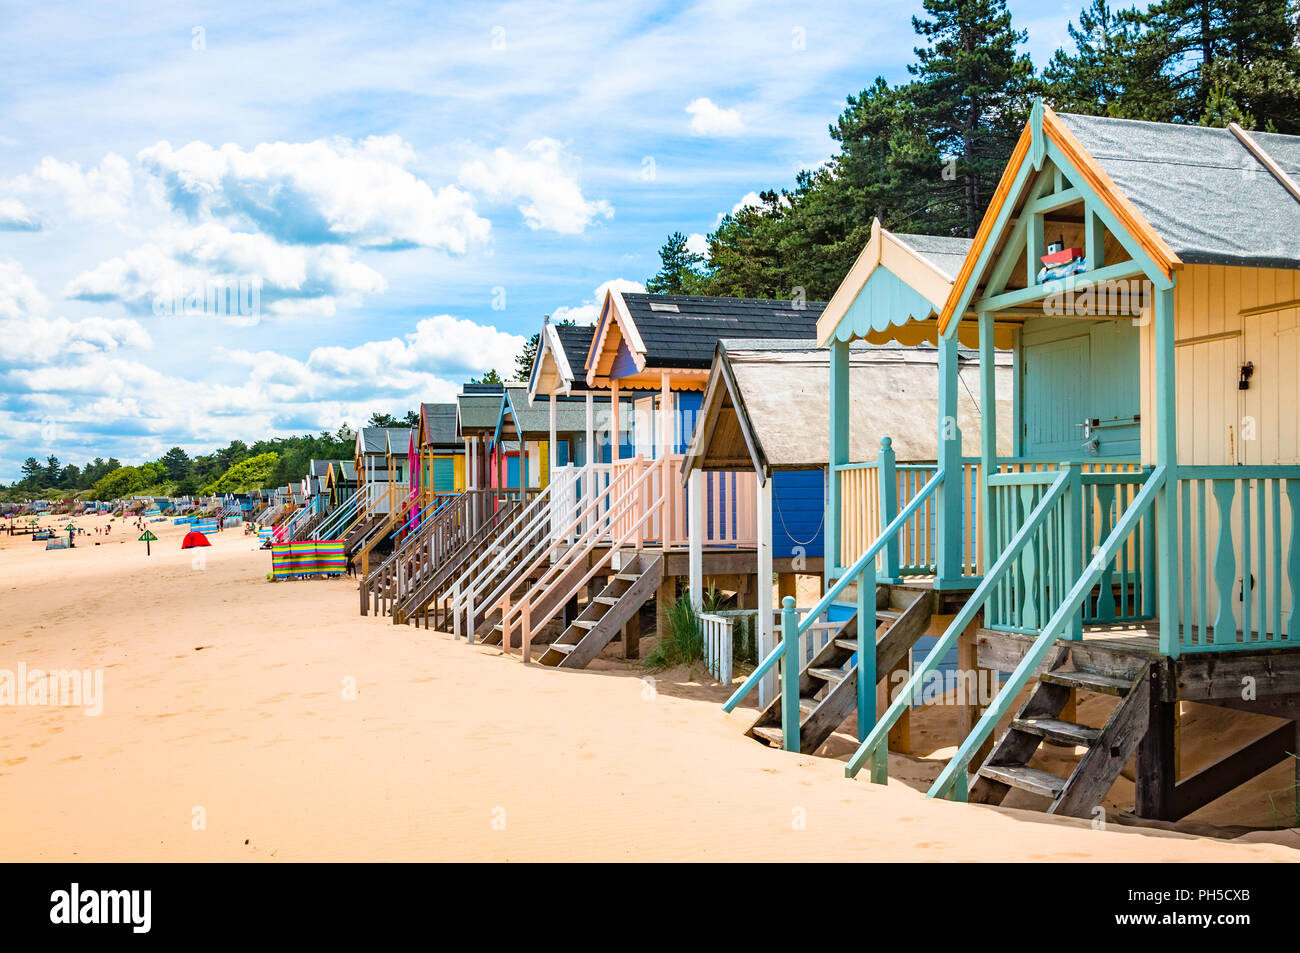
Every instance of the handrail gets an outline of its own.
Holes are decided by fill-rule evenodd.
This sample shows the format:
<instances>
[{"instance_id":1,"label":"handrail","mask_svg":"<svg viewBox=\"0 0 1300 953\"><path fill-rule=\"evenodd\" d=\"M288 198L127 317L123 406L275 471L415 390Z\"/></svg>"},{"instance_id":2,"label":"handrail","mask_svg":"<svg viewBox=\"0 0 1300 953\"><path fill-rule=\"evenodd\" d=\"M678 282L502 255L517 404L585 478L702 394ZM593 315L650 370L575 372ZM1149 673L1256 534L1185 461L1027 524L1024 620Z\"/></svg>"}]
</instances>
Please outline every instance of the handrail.
<instances>
[{"instance_id":1,"label":"handrail","mask_svg":"<svg viewBox=\"0 0 1300 953\"><path fill-rule=\"evenodd\" d=\"M453 600L455 611L459 613L470 599L487 586L504 560L511 558L527 537L521 533L513 536L507 547L500 554L489 549L476 554L453 584L453 590L456 594ZM553 488L556 484L552 480L507 526L500 535L515 534L516 529L521 522L532 518L534 508L539 507L552 495ZM486 560L493 561L484 574L479 571ZM462 586L467 579L472 579L467 588L462 591ZM593 465L589 463L577 475L584 473Z\"/></svg>"},{"instance_id":2,"label":"handrail","mask_svg":"<svg viewBox=\"0 0 1300 953\"><path fill-rule=\"evenodd\" d=\"M593 521L594 525L587 529L572 545L570 552L581 550L584 554L594 547L596 541L608 534L615 520L614 509L621 505L630 493L640 488L642 483L656 469L652 466L647 468L622 493L613 503L608 503L606 515ZM598 510L604 499L612 494L618 481L624 478L622 473L611 475L611 481L583 509L550 544L545 552L538 556L522 575L526 576L539 567L560 544L560 539L567 539L569 534L588 518L594 510ZM541 589L548 585L547 578L561 562L553 563L534 588ZM522 603L503 609L503 630L507 628L507 620ZM631 467L623 472L631 472Z\"/></svg>"},{"instance_id":3,"label":"handrail","mask_svg":"<svg viewBox=\"0 0 1300 953\"><path fill-rule=\"evenodd\" d=\"M329 533L337 532L337 530L348 523L361 505L362 501L362 494L358 492L353 494L343 501L335 511L327 516L325 520L319 528L320 538L330 538Z\"/></svg>"},{"instance_id":4,"label":"handrail","mask_svg":"<svg viewBox=\"0 0 1300 953\"><path fill-rule=\"evenodd\" d=\"M927 797L942 797L954 792L960 801L965 799L967 766L1025 684L1037 669L1101 576L1153 502L1165 483L1166 467L1158 466L1074 584L1034 642L929 790ZM900 694L899 701L906 703L911 694ZM931 654L939 649L937 643Z\"/></svg>"},{"instance_id":5,"label":"handrail","mask_svg":"<svg viewBox=\"0 0 1300 953\"><path fill-rule=\"evenodd\" d=\"M873 562L894 535L898 533L942 481L944 473L940 469L885 528L874 543L841 575L839 579L801 621L796 637L805 633L818 616L824 613L849 584L860 576L869 563ZM786 634L783 630L782 639L723 706L723 712L731 712L739 703L777 663L782 656Z\"/></svg>"},{"instance_id":6,"label":"handrail","mask_svg":"<svg viewBox=\"0 0 1300 953\"><path fill-rule=\"evenodd\" d=\"M534 527L530 524L528 529L515 534L507 547L498 553L486 552L477 557L475 562L456 582L454 604L456 613L467 612L467 626L474 628L474 607L479 604L478 594L489 586L503 567L507 567L510 559L534 537ZM520 577L518 572L507 572L483 600L482 604L495 607L503 593L514 587ZM472 574L482 559L492 557L492 564L462 592L460 586L465 577ZM521 565L534 559L539 548L547 545L554 533L548 532L537 538L532 547L523 557ZM579 479L583 478L594 465L590 463L565 478L565 490ZM533 503L538 503L558 484L554 479ZM547 509L543 516L548 521L552 515ZM513 533L513 524L506 532Z\"/></svg>"},{"instance_id":7,"label":"handrail","mask_svg":"<svg viewBox=\"0 0 1300 953\"><path fill-rule=\"evenodd\" d=\"M537 627L546 625L574 595L610 561L613 553L619 549L631 538L641 532L646 521L658 514L666 498L666 479L661 485L660 494L622 535L608 547L604 555L591 566L581 579L570 588L537 623ZM525 663L530 661L532 633L535 627L531 618L531 591L525 599L521 620L527 620L523 635L522 656ZM503 624L503 645L509 655L508 630Z\"/></svg>"}]
</instances>

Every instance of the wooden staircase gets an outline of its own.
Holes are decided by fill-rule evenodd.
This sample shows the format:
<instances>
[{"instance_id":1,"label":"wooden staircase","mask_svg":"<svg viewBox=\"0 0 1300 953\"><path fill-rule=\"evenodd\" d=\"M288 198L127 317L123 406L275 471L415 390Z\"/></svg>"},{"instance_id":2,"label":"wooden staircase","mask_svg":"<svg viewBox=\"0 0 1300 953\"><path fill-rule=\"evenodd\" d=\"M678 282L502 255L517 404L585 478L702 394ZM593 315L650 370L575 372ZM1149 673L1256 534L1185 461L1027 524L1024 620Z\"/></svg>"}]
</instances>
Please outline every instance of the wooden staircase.
<instances>
[{"instance_id":1,"label":"wooden staircase","mask_svg":"<svg viewBox=\"0 0 1300 953\"><path fill-rule=\"evenodd\" d=\"M800 751L806 754L813 754L857 708L857 618L856 613L813 657L800 674ZM886 678L929 627L935 601L934 592L898 586L877 585L876 682ZM780 692L760 714L746 734L779 749L783 744L781 696Z\"/></svg>"},{"instance_id":2,"label":"wooden staircase","mask_svg":"<svg viewBox=\"0 0 1300 953\"><path fill-rule=\"evenodd\" d=\"M426 629L432 626L449 630L451 585L470 562L484 550L502 545L504 532L524 506L517 497L505 499L477 514L477 527L448 550L441 561L417 583L396 599L391 608L394 624L422 624Z\"/></svg>"},{"instance_id":3,"label":"wooden staircase","mask_svg":"<svg viewBox=\"0 0 1300 953\"><path fill-rule=\"evenodd\" d=\"M541 664L561 668L584 668L602 651L655 593L664 578L664 559L662 555L638 554L609 578L607 585L584 608L557 639L548 646L538 659Z\"/></svg>"},{"instance_id":4,"label":"wooden staircase","mask_svg":"<svg viewBox=\"0 0 1300 953\"><path fill-rule=\"evenodd\" d=\"M1051 799L1047 813L1086 818L1108 792L1148 729L1151 685L1149 662L1134 672L1102 671L1075 658L1072 669L1057 668L1041 673L1038 682L982 766L969 792L969 802L999 804L1013 788ZM1075 692L1086 692L1117 696L1120 700L1102 728L1086 726L1061 717ZM1029 762L1043 744L1087 749L1068 778L1030 766ZM1068 649L1060 659L1061 665L1069 655Z\"/></svg>"}]
</instances>

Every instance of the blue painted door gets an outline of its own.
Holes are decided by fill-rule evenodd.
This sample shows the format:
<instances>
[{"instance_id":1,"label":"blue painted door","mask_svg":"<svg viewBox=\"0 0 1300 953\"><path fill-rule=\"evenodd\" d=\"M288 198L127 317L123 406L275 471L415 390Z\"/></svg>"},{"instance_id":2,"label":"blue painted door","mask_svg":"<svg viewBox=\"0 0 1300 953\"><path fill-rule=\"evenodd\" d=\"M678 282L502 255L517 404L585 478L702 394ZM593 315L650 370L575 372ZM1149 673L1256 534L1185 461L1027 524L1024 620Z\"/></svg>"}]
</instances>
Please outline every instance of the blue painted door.
<instances>
[{"instance_id":1,"label":"blue painted door","mask_svg":"<svg viewBox=\"0 0 1300 953\"><path fill-rule=\"evenodd\" d=\"M1022 451L1025 456L1055 460L1085 460L1091 457L1136 457L1140 450L1140 348L1138 328L1128 321L1087 322L1074 319L1042 319L1025 322L1020 369L1022 384Z\"/></svg>"},{"instance_id":2,"label":"blue painted door","mask_svg":"<svg viewBox=\"0 0 1300 953\"><path fill-rule=\"evenodd\" d=\"M454 490L454 462L452 458L440 458L433 458L433 491L438 492L450 492Z\"/></svg>"}]
</instances>

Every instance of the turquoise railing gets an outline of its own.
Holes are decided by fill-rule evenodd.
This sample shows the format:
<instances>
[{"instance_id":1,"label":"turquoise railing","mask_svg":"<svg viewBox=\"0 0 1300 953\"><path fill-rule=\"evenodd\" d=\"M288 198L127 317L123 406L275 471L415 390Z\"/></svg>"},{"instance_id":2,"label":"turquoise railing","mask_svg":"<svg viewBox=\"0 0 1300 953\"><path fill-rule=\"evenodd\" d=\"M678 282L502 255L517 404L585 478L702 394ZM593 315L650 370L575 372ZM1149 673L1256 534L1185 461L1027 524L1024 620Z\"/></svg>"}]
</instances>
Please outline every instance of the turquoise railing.
<instances>
[{"instance_id":1,"label":"turquoise railing","mask_svg":"<svg viewBox=\"0 0 1300 953\"><path fill-rule=\"evenodd\" d=\"M850 584L856 583L857 651L858 666L857 689L859 737L863 738L874 723L876 686L875 659L877 558L908 524L913 515L931 498L944 477L942 469L934 474L891 521L877 538L838 579L800 621L793 597L783 599L781 640L722 707L728 713L780 662L783 746L788 751L800 751L799 679L803 660L800 641Z\"/></svg>"},{"instance_id":2,"label":"turquoise railing","mask_svg":"<svg viewBox=\"0 0 1300 953\"><path fill-rule=\"evenodd\" d=\"M1300 605L1296 597L1300 587L1300 466L1179 466L1177 485L1179 610L1180 620L1176 645L1161 647L1168 654L1293 646L1300 643Z\"/></svg>"},{"instance_id":3,"label":"turquoise railing","mask_svg":"<svg viewBox=\"0 0 1300 953\"><path fill-rule=\"evenodd\" d=\"M1071 466L1069 502L1048 514L1041 531L998 581L984 610L986 627L1035 635L1055 610L1083 567L1132 503L1150 472L1083 472L1082 466ZM1087 598L1073 628L1077 637L1081 623L1138 621L1155 617L1154 536L1147 520L1135 527L1133 538L1104 569L1095 597ZM992 535L993 552L1002 551L1061 471L998 473L988 479L990 506L986 531Z\"/></svg>"},{"instance_id":4,"label":"turquoise railing","mask_svg":"<svg viewBox=\"0 0 1300 953\"><path fill-rule=\"evenodd\" d=\"M1165 468L1159 467L1150 473L1133 501L1058 602L1031 647L1003 685L928 792L928 796L966 800L969 765L1058 639L1073 634L1084 603L1123 548L1130 545L1134 531L1149 512L1165 482ZM934 670L1012 568L1024 550L1035 543L1059 506L1078 512L1081 495L1078 467L1064 466L975 592L901 690L868 738L860 745L845 769L851 779L870 761L872 780L883 783L887 780L887 733L910 704L930 672Z\"/></svg>"}]
</instances>

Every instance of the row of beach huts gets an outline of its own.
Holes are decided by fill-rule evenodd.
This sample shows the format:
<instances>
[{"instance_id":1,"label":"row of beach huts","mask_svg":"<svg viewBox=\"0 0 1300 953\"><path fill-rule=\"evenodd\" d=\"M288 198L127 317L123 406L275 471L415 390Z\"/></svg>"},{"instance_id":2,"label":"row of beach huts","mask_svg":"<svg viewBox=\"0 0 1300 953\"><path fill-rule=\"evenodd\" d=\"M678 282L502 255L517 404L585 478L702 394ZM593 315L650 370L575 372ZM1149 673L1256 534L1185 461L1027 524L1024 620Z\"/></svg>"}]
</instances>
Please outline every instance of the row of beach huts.
<instances>
[{"instance_id":1,"label":"row of beach huts","mask_svg":"<svg viewBox=\"0 0 1300 953\"><path fill-rule=\"evenodd\" d=\"M861 254L828 303L607 292L595 326L544 325L529 380L501 385L467 384L453 403L422 405L415 428L363 428L352 460L315 461L299 485L274 492L255 513L282 551L340 539L358 582L360 612L442 631L542 667L584 668L602 654L638 658L642 634L685 596L698 609L709 673L736 690L725 707L758 704L749 735L766 745L815 754L837 730L857 736L846 774L886 781L889 750L907 750L907 718L937 679L960 712L960 734L929 795L991 804L1020 789L1054 813L1087 817L1134 757L1137 816L1175 821L1290 757L1300 750L1300 374L1300 137L1057 114L1037 103L973 240L890 233L876 222ZM1191 702L1269 714L1278 726L1245 747L1226 747L1195 773L1178 772L1183 707ZM1112 696L1109 714L1089 725L1077 714L1082 696ZM742 682L734 635L748 626L758 649ZM1075 755L1066 773L1042 768L1048 745ZM993 697L959 689L991 676Z\"/></svg>"}]
</instances>

